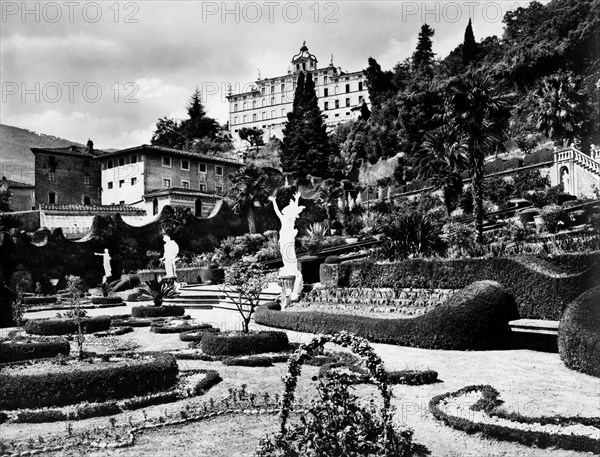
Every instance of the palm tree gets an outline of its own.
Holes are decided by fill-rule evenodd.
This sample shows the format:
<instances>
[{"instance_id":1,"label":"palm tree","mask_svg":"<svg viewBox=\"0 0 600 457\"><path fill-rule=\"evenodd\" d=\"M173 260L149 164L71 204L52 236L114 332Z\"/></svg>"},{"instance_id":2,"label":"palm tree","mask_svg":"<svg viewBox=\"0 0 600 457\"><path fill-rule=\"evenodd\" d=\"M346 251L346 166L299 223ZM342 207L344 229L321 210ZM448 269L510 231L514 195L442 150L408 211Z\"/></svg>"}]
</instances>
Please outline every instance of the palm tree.
<instances>
[{"instance_id":1,"label":"palm tree","mask_svg":"<svg viewBox=\"0 0 600 457\"><path fill-rule=\"evenodd\" d=\"M266 172L262 169L251 164L241 168L237 173L230 174L231 187L229 195L233 200L233 210L247 215L248 224L250 233L256 233L256 226L254 209L256 205L264 205L267 201L274 188L272 184L272 180Z\"/></svg>"},{"instance_id":2,"label":"palm tree","mask_svg":"<svg viewBox=\"0 0 600 457\"><path fill-rule=\"evenodd\" d=\"M425 135L422 148L425 153L417 162L416 168L419 179L429 179L435 189L443 189L444 202L449 216L452 211L453 202L460 194L463 187L461 172L468 168L468 160L466 156L466 146L446 125Z\"/></svg>"},{"instance_id":3,"label":"palm tree","mask_svg":"<svg viewBox=\"0 0 600 457\"><path fill-rule=\"evenodd\" d=\"M483 242L483 196L484 162L485 156L495 152L497 148L501 146L513 105L514 94L502 92L502 87L496 87L490 76L479 73L470 72L450 83L449 94L445 101L443 119L445 125L458 138L463 138L466 147L472 179L475 208L477 237L479 242Z\"/></svg>"},{"instance_id":4,"label":"palm tree","mask_svg":"<svg viewBox=\"0 0 600 457\"><path fill-rule=\"evenodd\" d=\"M332 178L330 178L325 180L320 184L318 192L318 202L322 205L326 212L328 225L330 224L334 215L331 211L336 207L338 200L344 193L343 189L340 183Z\"/></svg>"},{"instance_id":5,"label":"palm tree","mask_svg":"<svg viewBox=\"0 0 600 457\"><path fill-rule=\"evenodd\" d=\"M559 73L544 78L534 92L533 95L537 103L537 110L531 117L539 131L555 142L556 146L562 145L566 146L578 138L585 120L585 97L583 92L580 88L580 80L576 79L569 73Z\"/></svg>"}]
</instances>

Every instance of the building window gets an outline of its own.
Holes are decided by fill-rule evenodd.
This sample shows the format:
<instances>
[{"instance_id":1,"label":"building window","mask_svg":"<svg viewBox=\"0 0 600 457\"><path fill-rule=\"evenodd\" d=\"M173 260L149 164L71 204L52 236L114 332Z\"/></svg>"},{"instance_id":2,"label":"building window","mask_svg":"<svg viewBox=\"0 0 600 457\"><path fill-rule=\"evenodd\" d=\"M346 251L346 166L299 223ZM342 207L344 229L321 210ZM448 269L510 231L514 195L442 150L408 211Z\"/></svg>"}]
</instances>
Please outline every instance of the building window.
<instances>
[{"instance_id":1,"label":"building window","mask_svg":"<svg viewBox=\"0 0 600 457\"><path fill-rule=\"evenodd\" d=\"M358 98L359 104L362 104L363 100L363 96L359 96L359 100Z\"/></svg>"},{"instance_id":2,"label":"building window","mask_svg":"<svg viewBox=\"0 0 600 457\"><path fill-rule=\"evenodd\" d=\"M271 117L273 120L276 116L275 112L276 113L275 109L274 111L273 109L271 112Z\"/></svg>"},{"instance_id":3,"label":"building window","mask_svg":"<svg viewBox=\"0 0 600 457\"><path fill-rule=\"evenodd\" d=\"M113 162L112 160L108 160L107 167L109 169L113 168Z\"/></svg>"},{"instance_id":4,"label":"building window","mask_svg":"<svg viewBox=\"0 0 600 457\"><path fill-rule=\"evenodd\" d=\"M199 173L207 173L207 167L206 163L199 163Z\"/></svg>"},{"instance_id":5,"label":"building window","mask_svg":"<svg viewBox=\"0 0 600 457\"><path fill-rule=\"evenodd\" d=\"M243 110L246 110L246 102L243 102L242 107Z\"/></svg>"},{"instance_id":6,"label":"building window","mask_svg":"<svg viewBox=\"0 0 600 457\"><path fill-rule=\"evenodd\" d=\"M234 117L234 121L233 123L234 125L238 123L238 117L236 117L238 116Z\"/></svg>"},{"instance_id":7,"label":"building window","mask_svg":"<svg viewBox=\"0 0 600 457\"><path fill-rule=\"evenodd\" d=\"M337 113L336 112L335 117L339 117L339 113Z\"/></svg>"},{"instance_id":8,"label":"building window","mask_svg":"<svg viewBox=\"0 0 600 457\"><path fill-rule=\"evenodd\" d=\"M124 157L120 157L118 160L119 166L124 166L125 164L125 159Z\"/></svg>"},{"instance_id":9,"label":"building window","mask_svg":"<svg viewBox=\"0 0 600 457\"><path fill-rule=\"evenodd\" d=\"M125 181L123 180L119 180L119 188L123 187Z\"/></svg>"},{"instance_id":10,"label":"building window","mask_svg":"<svg viewBox=\"0 0 600 457\"><path fill-rule=\"evenodd\" d=\"M261 93L264 97L265 93L265 87L262 87L261 89Z\"/></svg>"},{"instance_id":11,"label":"building window","mask_svg":"<svg viewBox=\"0 0 600 457\"><path fill-rule=\"evenodd\" d=\"M318 85L318 78L316 75L314 78L314 84L317 85Z\"/></svg>"},{"instance_id":12,"label":"building window","mask_svg":"<svg viewBox=\"0 0 600 457\"><path fill-rule=\"evenodd\" d=\"M233 111L236 112L238 109L238 105L236 102L234 105Z\"/></svg>"},{"instance_id":13,"label":"building window","mask_svg":"<svg viewBox=\"0 0 600 457\"><path fill-rule=\"evenodd\" d=\"M324 97L327 97L328 95L328 88L324 88L323 93L324 93Z\"/></svg>"},{"instance_id":14,"label":"building window","mask_svg":"<svg viewBox=\"0 0 600 457\"><path fill-rule=\"evenodd\" d=\"M275 103L275 98L273 97L271 97L270 102L271 105L274 105Z\"/></svg>"},{"instance_id":15,"label":"building window","mask_svg":"<svg viewBox=\"0 0 600 457\"><path fill-rule=\"evenodd\" d=\"M246 123L247 121L247 117L245 114L243 117L243 123Z\"/></svg>"},{"instance_id":16,"label":"building window","mask_svg":"<svg viewBox=\"0 0 600 457\"><path fill-rule=\"evenodd\" d=\"M92 205L91 204L91 200L89 196L85 196L84 194L83 199L83 205L88 206Z\"/></svg>"},{"instance_id":17,"label":"building window","mask_svg":"<svg viewBox=\"0 0 600 457\"><path fill-rule=\"evenodd\" d=\"M84 184L85 185L87 186L90 185L90 178L89 174L85 173L83 178Z\"/></svg>"},{"instance_id":18,"label":"building window","mask_svg":"<svg viewBox=\"0 0 600 457\"><path fill-rule=\"evenodd\" d=\"M216 176L223 176L223 168L224 167L216 165L218 166L215 166L215 172Z\"/></svg>"},{"instance_id":19,"label":"building window","mask_svg":"<svg viewBox=\"0 0 600 457\"><path fill-rule=\"evenodd\" d=\"M346 98L345 103L346 103L346 107L350 107L350 98Z\"/></svg>"},{"instance_id":20,"label":"building window","mask_svg":"<svg viewBox=\"0 0 600 457\"><path fill-rule=\"evenodd\" d=\"M54 192L49 192L48 197L48 203L52 205L56 204L57 200L56 193Z\"/></svg>"},{"instance_id":21,"label":"building window","mask_svg":"<svg viewBox=\"0 0 600 457\"><path fill-rule=\"evenodd\" d=\"M137 155L133 154L135 155L131 155L131 159L130 159L132 164L137 162Z\"/></svg>"},{"instance_id":22,"label":"building window","mask_svg":"<svg viewBox=\"0 0 600 457\"><path fill-rule=\"evenodd\" d=\"M358 83L358 90L361 91L363 90L363 83L364 82L360 81Z\"/></svg>"},{"instance_id":23,"label":"building window","mask_svg":"<svg viewBox=\"0 0 600 457\"><path fill-rule=\"evenodd\" d=\"M324 75L323 78L323 84L326 84L327 83L327 79L328 79L327 75Z\"/></svg>"},{"instance_id":24,"label":"building window","mask_svg":"<svg viewBox=\"0 0 600 457\"><path fill-rule=\"evenodd\" d=\"M255 112L252 116L252 118L253 122L257 121L257 116Z\"/></svg>"},{"instance_id":25,"label":"building window","mask_svg":"<svg viewBox=\"0 0 600 457\"><path fill-rule=\"evenodd\" d=\"M49 181L56 181L56 176L55 172L51 172L53 171L49 172L48 177Z\"/></svg>"},{"instance_id":26,"label":"building window","mask_svg":"<svg viewBox=\"0 0 600 457\"><path fill-rule=\"evenodd\" d=\"M252 107L253 109L256 108L256 101L255 99L252 103Z\"/></svg>"},{"instance_id":27,"label":"building window","mask_svg":"<svg viewBox=\"0 0 600 457\"><path fill-rule=\"evenodd\" d=\"M275 86L273 85L271 85L271 94L274 94L275 92Z\"/></svg>"},{"instance_id":28,"label":"building window","mask_svg":"<svg viewBox=\"0 0 600 457\"><path fill-rule=\"evenodd\" d=\"M190 182L186 180L182 180L181 182L183 190L184 189L189 189L190 187Z\"/></svg>"},{"instance_id":29,"label":"building window","mask_svg":"<svg viewBox=\"0 0 600 457\"><path fill-rule=\"evenodd\" d=\"M339 100L335 100L335 107L337 110L340 106Z\"/></svg>"},{"instance_id":30,"label":"building window","mask_svg":"<svg viewBox=\"0 0 600 457\"><path fill-rule=\"evenodd\" d=\"M107 187L109 189L113 189L113 182L108 182Z\"/></svg>"},{"instance_id":31,"label":"building window","mask_svg":"<svg viewBox=\"0 0 600 457\"><path fill-rule=\"evenodd\" d=\"M169 157L163 156L162 161L162 166L164 167L171 168L171 158Z\"/></svg>"},{"instance_id":32,"label":"building window","mask_svg":"<svg viewBox=\"0 0 600 457\"><path fill-rule=\"evenodd\" d=\"M216 194L221 195L223 194L223 186L221 185L216 185L215 189L216 193Z\"/></svg>"},{"instance_id":33,"label":"building window","mask_svg":"<svg viewBox=\"0 0 600 457\"><path fill-rule=\"evenodd\" d=\"M190 170L190 165L188 160L181 160L181 170L188 171Z\"/></svg>"},{"instance_id":34,"label":"building window","mask_svg":"<svg viewBox=\"0 0 600 457\"><path fill-rule=\"evenodd\" d=\"M51 168L55 168L57 165L57 161L55 156L49 156L48 161L48 163Z\"/></svg>"},{"instance_id":35,"label":"building window","mask_svg":"<svg viewBox=\"0 0 600 457\"><path fill-rule=\"evenodd\" d=\"M285 84L281 84L281 92L284 93L285 91Z\"/></svg>"},{"instance_id":36,"label":"building window","mask_svg":"<svg viewBox=\"0 0 600 457\"><path fill-rule=\"evenodd\" d=\"M85 159L84 161L84 165L85 167L89 167L90 166L90 162L89 159Z\"/></svg>"},{"instance_id":37,"label":"building window","mask_svg":"<svg viewBox=\"0 0 600 457\"><path fill-rule=\"evenodd\" d=\"M286 97L287 96L283 95L281 97L281 103L285 103L286 101Z\"/></svg>"},{"instance_id":38,"label":"building window","mask_svg":"<svg viewBox=\"0 0 600 457\"><path fill-rule=\"evenodd\" d=\"M199 190L202 192L206 192L206 184L200 184L199 186Z\"/></svg>"},{"instance_id":39,"label":"building window","mask_svg":"<svg viewBox=\"0 0 600 457\"><path fill-rule=\"evenodd\" d=\"M324 102L324 110L328 110L329 108L329 104L328 102Z\"/></svg>"},{"instance_id":40,"label":"building window","mask_svg":"<svg viewBox=\"0 0 600 457\"><path fill-rule=\"evenodd\" d=\"M262 120L265 120L266 118L266 112L263 111L262 114Z\"/></svg>"},{"instance_id":41,"label":"building window","mask_svg":"<svg viewBox=\"0 0 600 457\"><path fill-rule=\"evenodd\" d=\"M171 180L168 178L163 178L163 187L168 188L172 187L171 186Z\"/></svg>"},{"instance_id":42,"label":"building window","mask_svg":"<svg viewBox=\"0 0 600 457\"><path fill-rule=\"evenodd\" d=\"M346 84L345 87L346 94L347 93L351 92L350 91L350 84Z\"/></svg>"},{"instance_id":43,"label":"building window","mask_svg":"<svg viewBox=\"0 0 600 457\"><path fill-rule=\"evenodd\" d=\"M133 186L137 184L137 177L133 177L132 179L131 177L131 185Z\"/></svg>"},{"instance_id":44,"label":"building window","mask_svg":"<svg viewBox=\"0 0 600 457\"><path fill-rule=\"evenodd\" d=\"M282 108L281 111L281 115L283 118L286 114L286 112L285 108Z\"/></svg>"}]
</instances>

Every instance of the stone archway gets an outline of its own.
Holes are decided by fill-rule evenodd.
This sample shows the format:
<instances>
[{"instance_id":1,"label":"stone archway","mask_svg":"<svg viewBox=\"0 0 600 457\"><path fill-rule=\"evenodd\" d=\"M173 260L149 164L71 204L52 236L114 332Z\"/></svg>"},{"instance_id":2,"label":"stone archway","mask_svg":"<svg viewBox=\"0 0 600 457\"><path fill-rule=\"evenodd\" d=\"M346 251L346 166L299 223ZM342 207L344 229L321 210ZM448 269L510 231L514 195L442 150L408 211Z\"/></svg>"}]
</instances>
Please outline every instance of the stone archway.
<instances>
[{"instance_id":1,"label":"stone archway","mask_svg":"<svg viewBox=\"0 0 600 457\"><path fill-rule=\"evenodd\" d=\"M195 210L194 212L196 217L202 217L202 202L201 198L197 198L195 201Z\"/></svg>"},{"instance_id":2,"label":"stone archway","mask_svg":"<svg viewBox=\"0 0 600 457\"><path fill-rule=\"evenodd\" d=\"M569 172L569 168L566 166L562 166L559 171L559 179L560 185L561 183L563 187L563 191L570 194L571 192L571 177Z\"/></svg>"}]
</instances>

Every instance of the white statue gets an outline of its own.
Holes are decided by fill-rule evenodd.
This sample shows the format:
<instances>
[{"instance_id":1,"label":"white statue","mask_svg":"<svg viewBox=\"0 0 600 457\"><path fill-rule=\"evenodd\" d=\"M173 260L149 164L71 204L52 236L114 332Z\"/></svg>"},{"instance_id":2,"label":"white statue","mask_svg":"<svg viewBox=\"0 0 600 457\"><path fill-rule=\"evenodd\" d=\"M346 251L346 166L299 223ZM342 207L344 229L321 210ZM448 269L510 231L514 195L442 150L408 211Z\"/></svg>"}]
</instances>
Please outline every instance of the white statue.
<instances>
[{"instance_id":1,"label":"white statue","mask_svg":"<svg viewBox=\"0 0 600 457\"><path fill-rule=\"evenodd\" d=\"M103 258L103 266L104 270L103 283L107 282L107 279L112 276L111 263L110 265L111 258L109 254L108 248L105 248L103 253L94 253L95 255L104 257Z\"/></svg>"},{"instance_id":2,"label":"white statue","mask_svg":"<svg viewBox=\"0 0 600 457\"><path fill-rule=\"evenodd\" d=\"M295 221L305 207L298 205L301 194L298 191L290 201L289 205L280 211L277 204L274 196L269 197L273 204L276 213L282 223L279 240L280 249L283 265L279 272L279 276L295 276L294 285L290 295L291 301L297 301L303 285L303 279L298 267L298 263L295 250L295 239L298 232L294 227Z\"/></svg>"},{"instance_id":3,"label":"white statue","mask_svg":"<svg viewBox=\"0 0 600 457\"><path fill-rule=\"evenodd\" d=\"M172 278L176 277L175 264L176 260L178 260L179 247L177 243L171 239L168 235L163 235L163 241L165 242L164 247L164 256L159 260L164 261L165 266L166 274L165 278Z\"/></svg>"}]
</instances>

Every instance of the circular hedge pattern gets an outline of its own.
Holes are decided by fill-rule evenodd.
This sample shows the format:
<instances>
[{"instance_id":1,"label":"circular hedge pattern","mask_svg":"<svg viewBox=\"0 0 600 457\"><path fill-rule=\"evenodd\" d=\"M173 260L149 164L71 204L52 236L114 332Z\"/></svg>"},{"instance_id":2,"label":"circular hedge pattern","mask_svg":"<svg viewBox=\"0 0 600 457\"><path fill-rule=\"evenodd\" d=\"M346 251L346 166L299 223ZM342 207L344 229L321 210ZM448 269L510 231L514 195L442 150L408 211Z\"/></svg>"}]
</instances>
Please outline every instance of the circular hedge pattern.
<instances>
[{"instance_id":1,"label":"circular hedge pattern","mask_svg":"<svg viewBox=\"0 0 600 457\"><path fill-rule=\"evenodd\" d=\"M70 346L69 342L61 338L37 339L32 339L22 338L24 339L4 340L0 340L0 363L12 362L31 359L55 357L57 354L69 355L70 351Z\"/></svg>"},{"instance_id":2,"label":"circular hedge pattern","mask_svg":"<svg viewBox=\"0 0 600 457\"><path fill-rule=\"evenodd\" d=\"M31 374L27 374L27 370L4 370L0 375L0 409L10 410L24 408L36 408L52 406L61 406L83 402L99 402L127 398L167 390L177 382L178 368L174 355L163 353L128 353L131 363L89 362L73 362L73 365L61 366L48 370L34 370Z\"/></svg>"},{"instance_id":3,"label":"circular hedge pattern","mask_svg":"<svg viewBox=\"0 0 600 457\"><path fill-rule=\"evenodd\" d=\"M558 343L560 356L567 367L595 376L600 378L600 306L598 306L600 299L600 285L580 295L566 309L560 321L558 333Z\"/></svg>"},{"instance_id":4,"label":"circular hedge pattern","mask_svg":"<svg viewBox=\"0 0 600 457\"><path fill-rule=\"evenodd\" d=\"M174 317L183 316L185 312L184 307L173 305L166 305L164 306L136 306L132 308L132 317L142 318L163 317Z\"/></svg>"},{"instance_id":5,"label":"circular hedge pattern","mask_svg":"<svg viewBox=\"0 0 600 457\"><path fill-rule=\"evenodd\" d=\"M77 333L78 329L76 318L48 318L46 319L31 319L26 322L24 327L27 333L39 335L64 335ZM95 316L93 317L85 317L81 319L82 329L84 333L93 333L101 331L105 331L109 329L111 322L110 316Z\"/></svg>"},{"instance_id":6,"label":"circular hedge pattern","mask_svg":"<svg viewBox=\"0 0 600 457\"><path fill-rule=\"evenodd\" d=\"M94 304L104 305L115 304L121 304L123 301L121 297L101 297L95 296L91 298L91 303Z\"/></svg>"},{"instance_id":7,"label":"circular hedge pattern","mask_svg":"<svg viewBox=\"0 0 600 457\"><path fill-rule=\"evenodd\" d=\"M231 333L227 334L213 333L208 333L203 336L201 343L201 349L203 353L210 355L244 355L268 352L276 352L288 349L289 345L287 334L285 332L273 331L262 331L245 334L246 333Z\"/></svg>"}]
</instances>

